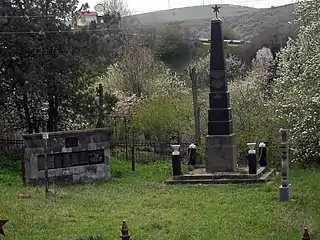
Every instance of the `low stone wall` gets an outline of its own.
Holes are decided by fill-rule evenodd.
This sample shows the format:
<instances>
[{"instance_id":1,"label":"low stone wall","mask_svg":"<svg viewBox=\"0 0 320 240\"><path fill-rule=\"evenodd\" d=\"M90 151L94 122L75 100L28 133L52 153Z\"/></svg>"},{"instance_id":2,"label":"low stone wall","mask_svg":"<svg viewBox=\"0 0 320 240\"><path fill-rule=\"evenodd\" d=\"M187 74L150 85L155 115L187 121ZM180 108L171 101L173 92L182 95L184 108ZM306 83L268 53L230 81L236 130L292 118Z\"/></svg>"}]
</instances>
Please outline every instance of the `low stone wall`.
<instances>
[{"instance_id":1,"label":"low stone wall","mask_svg":"<svg viewBox=\"0 0 320 240\"><path fill-rule=\"evenodd\" d=\"M47 164L49 181L61 182L65 182L85 180L93 180L106 179L110 178L110 145L112 141L112 131L109 129L94 129L90 130L85 130L58 132L49 133L49 138L47 141ZM45 172L45 142L42 137L42 133L32 134L22 135L26 144L24 159L25 161L25 178L27 184L36 184L44 182Z\"/></svg>"}]
</instances>

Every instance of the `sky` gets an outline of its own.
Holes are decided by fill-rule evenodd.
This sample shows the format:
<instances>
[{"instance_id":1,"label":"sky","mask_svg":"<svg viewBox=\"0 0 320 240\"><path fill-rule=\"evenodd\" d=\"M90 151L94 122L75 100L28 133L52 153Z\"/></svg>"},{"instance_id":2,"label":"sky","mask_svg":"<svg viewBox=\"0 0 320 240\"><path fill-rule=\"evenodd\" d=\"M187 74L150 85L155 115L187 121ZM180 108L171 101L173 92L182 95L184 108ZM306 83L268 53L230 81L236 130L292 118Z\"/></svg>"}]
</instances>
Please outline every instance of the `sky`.
<instances>
[{"instance_id":1,"label":"sky","mask_svg":"<svg viewBox=\"0 0 320 240\"><path fill-rule=\"evenodd\" d=\"M204 5L221 4L229 4L240 5L258 8L269 8L267 7L289 4L294 2L294 0L122 0L126 2L130 10L134 13L142 13L168 9L169 5L168 1L170 1L170 8L179 8L183 7L201 5L206 4ZM80 4L87 2L90 6L90 9L93 10L93 7L98 3L102 2L102 0L80 0Z\"/></svg>"}]
</instances>

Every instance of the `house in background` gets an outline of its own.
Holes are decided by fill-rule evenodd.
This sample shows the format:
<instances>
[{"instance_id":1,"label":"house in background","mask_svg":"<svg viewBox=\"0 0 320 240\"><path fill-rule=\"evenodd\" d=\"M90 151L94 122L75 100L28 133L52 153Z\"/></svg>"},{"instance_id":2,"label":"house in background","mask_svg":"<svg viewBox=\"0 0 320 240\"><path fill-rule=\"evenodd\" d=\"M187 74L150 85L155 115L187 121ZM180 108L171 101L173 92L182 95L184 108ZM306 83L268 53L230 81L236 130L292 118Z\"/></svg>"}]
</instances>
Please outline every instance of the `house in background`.
<instances>
[{"instance_id":1,"label":"house in background","mask_svg":"<svg viewBox=\"0 0 320 240\"><path fill-rule=\"evenodd\" d=\"M97 22L98 16L97 12L93 11L80 11L77 16L76 25L77 27L81 27L88 26L92 21Z\"/></svg>"}]
</instances>

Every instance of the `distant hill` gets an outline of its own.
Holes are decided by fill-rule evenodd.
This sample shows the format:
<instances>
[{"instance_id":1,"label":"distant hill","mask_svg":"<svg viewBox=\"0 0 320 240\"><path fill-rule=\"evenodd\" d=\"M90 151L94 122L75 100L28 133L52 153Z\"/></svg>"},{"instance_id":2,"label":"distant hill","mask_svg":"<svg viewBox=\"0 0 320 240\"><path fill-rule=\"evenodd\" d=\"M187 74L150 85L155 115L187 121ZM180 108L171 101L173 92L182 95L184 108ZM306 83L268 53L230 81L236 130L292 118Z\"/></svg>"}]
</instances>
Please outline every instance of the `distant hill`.
<instances>
[{"instance_id":1,"label":"distant hill","mask_svg":"<svg viewBox=\"0 0 320 240\"><path fill-rule=\"evenodd\" d=\"M260 9L226 4L221 7L219 15L225 26L231 28L241 39L249 39L269 29L275 32L282 33L287 32L291 25L287 22L293 21L293 4L265 9ZM143 26L150 26L159 27L164 25L174 23L186 27L199 36L199 37L208 38L210 34L210 21L214 16L210 5L206 5L204 6L198 6L174 9L152 12L151 13L139 14L132 16L133 20Z\"/></svg>"}]
</instances>

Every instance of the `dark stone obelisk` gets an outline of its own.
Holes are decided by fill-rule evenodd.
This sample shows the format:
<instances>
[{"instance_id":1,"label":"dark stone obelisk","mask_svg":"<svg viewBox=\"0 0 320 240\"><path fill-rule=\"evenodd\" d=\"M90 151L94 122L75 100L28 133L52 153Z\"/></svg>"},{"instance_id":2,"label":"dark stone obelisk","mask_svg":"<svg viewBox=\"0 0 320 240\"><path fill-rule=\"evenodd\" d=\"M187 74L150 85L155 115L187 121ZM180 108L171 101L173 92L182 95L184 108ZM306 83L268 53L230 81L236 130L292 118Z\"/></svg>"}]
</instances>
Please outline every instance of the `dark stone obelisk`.
<instances>
[{"instance_id":1,"label":"dark stone obelisk","mask_svg":"<svg viewBox=\"0 0 320 240\"><path fill-rule=\"evenodd\" d=\"M222 31L221 20L218 18L211 21L211 40L210 63L210 108L208 112L208 134L206 138L206 155L207 159L206 164L206 170L208 173L219 172L225 172L234 171L236 167L237 158L236 139L233 131L231 111L229 97L228 85L226 77L226 64L224 52L224 41ZM219 11L219 7L216 6L213 8L216 15Z\"/></svg>"}]
</instances>

